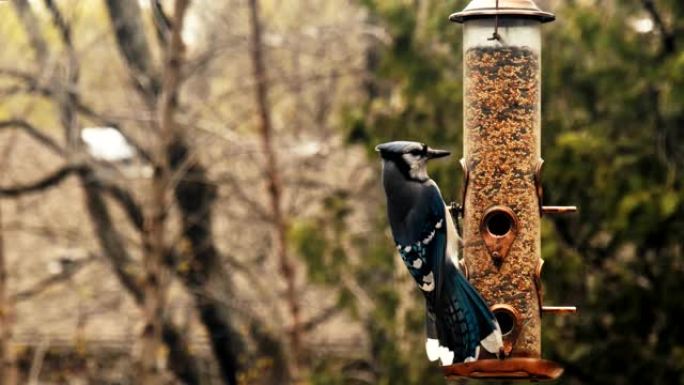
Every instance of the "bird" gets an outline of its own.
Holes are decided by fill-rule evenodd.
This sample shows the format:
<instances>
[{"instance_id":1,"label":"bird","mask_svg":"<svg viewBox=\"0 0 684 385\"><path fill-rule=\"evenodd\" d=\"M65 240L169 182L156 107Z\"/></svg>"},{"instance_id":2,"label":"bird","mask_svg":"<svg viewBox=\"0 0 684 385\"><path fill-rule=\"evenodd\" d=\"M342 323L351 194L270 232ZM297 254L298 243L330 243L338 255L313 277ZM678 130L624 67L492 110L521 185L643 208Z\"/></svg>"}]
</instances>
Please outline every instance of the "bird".
<instances>
[{"instance_id":1,"label":"bird","mask_svg":"<svg viewBox=\"0 0 684 385\"><path fill-rule=\"evenodd\" d=\"M423 143L410 141L394 141L381 144L375 148L382 158L382 183L387 197L387 211L392 234L401 258L423 294L426 302L426 351L429 361L440 361L443 366L451 365L455 362L474 362L480 357L480 345L487 351L498 356L503 347L501 330L495 317L478 291L468 282L460 267L458 247L460 239L449 210L442 197L439 187L427 174L427 161L451 155L449 151L434 149Z\"/></svg>"}]
</instances>

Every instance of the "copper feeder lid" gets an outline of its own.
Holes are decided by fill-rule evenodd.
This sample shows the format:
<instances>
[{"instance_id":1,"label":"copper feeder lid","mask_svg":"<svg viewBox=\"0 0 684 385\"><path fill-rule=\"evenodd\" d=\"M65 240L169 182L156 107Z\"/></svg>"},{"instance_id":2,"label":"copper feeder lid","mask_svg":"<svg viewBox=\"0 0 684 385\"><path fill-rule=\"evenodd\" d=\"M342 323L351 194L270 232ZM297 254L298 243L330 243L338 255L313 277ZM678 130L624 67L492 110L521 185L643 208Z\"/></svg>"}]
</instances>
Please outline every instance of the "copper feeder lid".
<instances>
[{"instance_id":1,"label":"copper feeder lid","mask_svg":"<svg viewBox=\"0 0 684 385\"><path fill-rule=\"evenodd\" d=\"M538 20L543 23L555 20L555 14L543 11L537 6L533 0L499 0L498 9L496 0L472 0L464 10L450 15L449 19L454 22L461 23L469 19L499 15L500 16L513 16L533 18Z\"/></svg>"}]
</instances>

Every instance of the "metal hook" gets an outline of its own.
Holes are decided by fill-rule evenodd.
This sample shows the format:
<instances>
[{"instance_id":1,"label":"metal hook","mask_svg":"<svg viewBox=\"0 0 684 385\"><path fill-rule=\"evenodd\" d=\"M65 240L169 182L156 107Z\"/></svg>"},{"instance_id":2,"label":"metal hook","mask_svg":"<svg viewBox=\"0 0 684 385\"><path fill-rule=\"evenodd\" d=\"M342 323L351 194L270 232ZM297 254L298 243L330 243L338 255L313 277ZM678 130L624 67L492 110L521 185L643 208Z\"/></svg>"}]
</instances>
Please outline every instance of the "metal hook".
<instances>
[{"instance_id":1,"label":"metal hook","mask_svg":"<svg viewBox=\"0 0 684 385\"><path fill-rule=\"evenodd\" d=\"M498 40L496 41L501 41L501 37L498 32L499 24L499 0L496 0L496 4L495 23L495 29L493 33L492 37L488 38L489 41Z\"/></svg>"}]
</instances>

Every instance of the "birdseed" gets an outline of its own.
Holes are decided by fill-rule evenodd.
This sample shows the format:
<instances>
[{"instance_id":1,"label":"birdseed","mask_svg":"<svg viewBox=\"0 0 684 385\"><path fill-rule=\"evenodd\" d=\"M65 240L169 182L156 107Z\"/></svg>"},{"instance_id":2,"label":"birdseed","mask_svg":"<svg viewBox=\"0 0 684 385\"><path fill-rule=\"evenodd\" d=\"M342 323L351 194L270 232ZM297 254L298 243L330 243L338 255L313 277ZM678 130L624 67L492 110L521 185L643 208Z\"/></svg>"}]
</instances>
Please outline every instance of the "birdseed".
<instances>
[{"instance_id":1,"label":"birdseed","mask_svg":"<svg viewBox=\"0 0 684 385\"><path fill-rule=\"evenodd\" d=\"M528 47L478 47L467 50L465 54L465 155L470 174L465 204L464 233L466 261L472 282L490 305L499 304L510 304L520 313L522 329L516 339L512 355L521 356L539 356L541 349L539 332L540 312L534 276L540 257L540 217L534 179L535 169L540 158L540 95L539 56ZM485 211L496 204L510 207L518 218L518 234L502 264L497 264L484 243L480 230L480 224Z\"/></svg>"}]
</instances>

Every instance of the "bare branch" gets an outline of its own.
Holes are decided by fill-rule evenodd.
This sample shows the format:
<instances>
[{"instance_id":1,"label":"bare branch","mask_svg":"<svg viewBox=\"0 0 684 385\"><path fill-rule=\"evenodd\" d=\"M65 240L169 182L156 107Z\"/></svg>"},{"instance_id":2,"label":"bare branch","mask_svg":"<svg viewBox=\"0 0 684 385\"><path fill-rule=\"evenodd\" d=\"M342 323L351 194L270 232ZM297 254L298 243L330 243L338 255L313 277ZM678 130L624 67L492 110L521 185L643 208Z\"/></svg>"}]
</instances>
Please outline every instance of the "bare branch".
<instances>
[{"instance_id":1,"label":"bare branch","mask_svg":"<svg viewBox=\"0 0 684 385\"><path fill-rule=\"evenodd\" d=\"M97 215L96 224L98 236L115 271L120 281L133 297L139 306L144 302L143 290L140 286L141 278L134 274L134 269L132 265L132 260L123 246L121 240L113 226L108 211L104 202L98 195L96 188L91 187L86 189L87 193L89 210L92 218ZM185 383L193 385L200 384L200 375L197 363L189 349L189 344L187 340L169 320L164 320L162 327L162 337L169 350L169 360L175 364L171 367L176 376Z\"/></svg>"},{"instance_id":2,"label":"bare branch","mask_svg":"<svg viewBox=\"0 0 684 385\"><path fill-rule=\"evenodd\" d=\"M24 87L20 85L14 85L1 89L0 90L0 98L6 98L24 92Z\"/></svg>"},{"instance_id":3,"label":"bare branch","mask_svg":"<svg viewBox=\"0 0 684 385\"><path fill-rule=\"evenodd\" d=\"M68 166L41 180L25 185L3 190L0 194L6 196L40 191L58 184L72 173L77 173L83 186L88 213L95 230L95 234L105 255L110 262L112 269L122 285L131 295L139 306L144 302L144 296L135 264L110 214L103 194L109 194L123 207L130 219L138 229L142 226L140 207L129 192L115 185L110 185L100 180L91 168L86 166ZM65 81L46 84L30 73L11 70L0 70L0 74L8 75L24 82L30 92L35 92L45 97L49 97L58 102L63 125L70 143L76 136L78 126L75 120L78 112L94 119L97 114L78 100L78 62L73 49L72 32L67 21L60 12L55 0L44 0L69 56L69 61L66 71L67 76ZM196 360L191 353L185 338L169 320L164 320L162 327L163 340L169 349L169 357L173 363L171 369L183 383L194 385L201 383L201 377ZM144 94L154 94L154 81L147 81L146 77L151 75L152 62L146 47L142 51L144 55L138 55L140 46L135 44L119 44L120 51L132 53L131 60L140 63L141 58L146 58L141 76L136 76L137 82L145 86ZM28 124L19 124L12 122L4 127L14 127L23 129L47 146L55 150L59 147L49 138ZM132 7L138 8L138 1L110 0L107 6L120 9L120 13L129 14ZM144 32L138 16L137 30L125 29L124 34L128 33L128 42L140 42L140 37L144 38ZM135 19L123 17L116 20L126 23L136 23ZM27 6L26 0L14 0L22 3ZM121 37L116 23L117 38ZM130 62L125 58L130 70ZM118 125L106 124L118 128ZM40 25L34 22L32 26ZM52 282L42 282L47 285Z\"/></svg>"},{"instance_id":4,"label":"bare branch","mask_svg":"<svg viewBox=\"0 0 684 385\"><path fill-rule=\"evenodd\" d=\"M53 0L44 0L46 7L50 13L53 19L53 22L59 31L61 36L62 42L67 46L69 50L73 50L73 44L71 36L71 30L69 25L54 2Z\"/></svg>"},{"instance_id":5,"label":"bare branch","mask_svg":"<svg viewBox=\"0 0 684 385\"><path fill-rule=\"evenodd\" d=\"M162 337L165 344L169 350L168 355L169 362L173 363L171 370L173 371L177 378L181 380L183 384L192 385L200 385L202 377L199 366L193 354L189 347L190 343L185 335L179 332L178 328L169 320L165 319L162 325Z\"/></svg>"},{"instance_id":6,"label":"bare branch","mask_svg":"<svg viewBox=\"0 0 684 385\"><path fill-rule=\"evenodd\" d=\"M55 100L59 106L60 118L64 130L64 134L68 149L72 149L78 146L79 132L77 121L76 107L78 103L77 87L79 79L79 64L74 47L71 34L71 28L56 5L53 0L44 0L46 6L52 17L53 23L60 33L60 37L67 53L68 57L68 62L65 69L66 75L66 85L57 88L54 94L56 96Z\"/></svg>"},{"instance_id":7,"label":"bare branch","mask_svg":"<svg viewBox=\"0 0 684 385\"><path fill-rule=\"evenodd\" d=\"M215 186L208 181L205 170L199 161L190 156L191 150L181 130L177 127L172 115L177 105L177 93L180 82L180 66L182 62L183 44L181 34L182 20L188 1L176 0L174 17L167 56L163 98L160 100L161 120L171 124L172 141L167 142L167 158L172 171L179 174L179 179L174 188L175 200L181 213L182 234L189 246L187 253L190 259L189 268L176 273L193 295L200 318L210 338L213 354L216 359L224 381L230 385L237 384L237 371L239 367L238 351L241 340L232 323L230 311L214 294L217 287L221 288L221 295L230 295L230 276L223 267L219 252L216 247L212 230L212 208L216 195Z\"/></svg>"},{"instance_id":8,"label":"bare branch","mask_svg":"<svg viewBox=\"0 0 684 385\"><path fill-rule=\"evenodd\" d=\"M12 128L12 127L21 129L33 138L45 146L50 150L58 155L63 156L65 155L65 150L50 137L42 132L36 127L24 120L18 119L12 119L10 120L0 121L0 130L7 128Z\"/></svg>"},{"instance_id":9,"label":"bare branch","mask_svg":"<svg viewBox=\"0 0 684 385\"><path fill-rule=\"evenodd\" d=\"M40 281L29 288L16 293L10 298L16 303L28 300L54 286L69 280L79 272L84 267L95 260L95 255L90 255L89 257L81 260L74 261L65 266L63 270L60 273L52 275Z\"/></svg>"},{"instance_id":10,"label":"bare branch","mask_svg":"<svg viewBox=\"0 0 684 385\"><path fill-rule=\"evenodd\" d=\"M160 87L160 83L153 69L153 60L147 41L139 3L137 0L106 0L107 8L116 37L118 48L127 65L131 79L134 85L148 103L153 107L153 100Z\"/></svg>"},{"instance_id":11,"label":"bare branch","mask_svg":"<svg viewBox=\"0 0 684 385\"><path fill-rule=\"evenodd\" d=\"M149 163L152 161L151 156L148 151L123 128L122 124L109 117L97 111L90 106L82 102L73 89L74 98L73 102L77 111L85 117L91 119L97 124L118 130L131 145L141 157L144 160ZM26 92L34 92L44 97L52 97L56 96L55 91L50 87L43 84L33 75L27 72L15 69L4 68L0 68L0 75L4 75L21 81L25 83L27 88Z\"/></svg>"},{"instance_id":12,"label":"bare branch","mask_svg":"<svg viewBox=\"0 0 684 385\"><path fill-rule=\"evenodd\" d=\"M28 72L10 68L0 68L0 75L7 76L14 79L23 81L26 84L28 92L35 92L43 96L52 96L52 90L37 79L37 77L32 74Z\"/></svg>"},{"instance_id":13,"label":"bare branch","mask_svg":"<svg viewBox=\"0 0 684 385\"><path fill-rule=\"evenodd\" d=\"M97 178L93 175L92 170L84 169L80 174L81 183L85 191L86 203L90 218L95 227L95 234L99 242L104 254L110 262L112 268L122 284L131 294L138 304L142 304L143 297L143 293L140 285L141 279L136 273L137 269L134 266L133 260L125 246L120 234L115 227L108 209L101 195L102 190L97 182Z\"/></svg>"},{"instance_id":14,"label":"bare branch","mask_svg":"<svg viewBox=\"0 0 684 385\"><path fill-rule=\"evenodd\" d=\"M130 221L138 231L144 231L144 220L145 222L143 211L140 205L129 192L114 184L110 184L102 183L103 190L113 198L122 207Z\"/></svg>"},{"instance_id":15,"label":"bare branch","mask_svg":"<svg viewBox=\"0 0 684 385\"><path fill-rule=\"evenodd\" d=\"M39 24L35 15L31 9L31 6L28 0L13 0L12 3L18 16L24 30L28 36L30 43L35 55L36 60L39 65L45 63L47 54L47 45L39 28Z\"/></svg>"},{"instance_id":16,"label":"bare branch","mask_svg":"<svg viewBox=\"0 0 684 385\"><path fill-rule=\"evenodd\" d=\"M138 231L144 231L144 224L145 220L142 206L136 200L130 192L119 186L113 183L110 183L98 178L92 169L84 167L84 172L88 177L88 183L110 196L119 204L126 214L129 220Z\"/></svg>"},{"instance_id":17,"label":"bare branch","mask_svg":"<svg viewBox=\"0 0 684 385\"><path fill-rule=\"evenodd\" d=\"M248 194L237 180L231 176L226 176L224 180L230 187L232 192L238 200L247 205L251 211L251 216L263 221L270 223L274 222L272 216L263 208L259 202L252 198L252 194Z\"/></svg>"},{"instance_id":18,"label":"bare branch","mask_svg":"<svg viewBox=\"0 0 684 385\"><path fill-rule=\"evenodd\" d=\"M168 40L168 36L170 32L171 28L171 22L166 14L160 1L158 0L150 0L153 16L154 25L158 40L161 46L166 47Z\"/></svg>"},{"instance_id":19,"label":"bare branch","mask_svg":"<svg viewBox=\"0 0 684 385\"><path fill-rule=\"evenodd\" d=\"M662 45L662 56L668 56L674 53L676 48L676 34L666 26L664 21L653 0L642 0L642 4L650 15L659 31L661 35Z\"/></svg>"},{"instance_id":20,"label":"bare branch","mask_svg":"<svg viewBox=\"0 0 684 385\"><path fill-rule=\"evenodd\" d=\"M170 35L169 44L164 46L164 66L162 72L162 85L157 100L157 115L158 129L153 154L155 169L151 180L150 211L147 221L147 231L144 232L145 252L143 256L144 278L143 286L144 294L143 313L144 325L141 337L141 354L138 364L138 375L140 383L163 384L156 354L162 341L162 321L165 311L169 278L165 263L168 253L166 244L169 204L168 194L171 176L167 153L167 148L178 132L175 116L178 106L179 76L183 58L183 43L180 33L183 27L184 17L188 4L188 0L176 0L174 19Z\"/></svg>"},{"instance_id":21,"label":"bare branch","mask_svg":"<svg viewBox=\"0 0 684 385\"><path fill-rule=\"evenodd\" d=\"M284 211L282 199L283 189L276 150L273 144L273 129L271 113L271 107L269 103L269 87L264 56L262 38L262 26L259 14L259 0L250 0L249 4L251 31L251 61L254 79L256 83L255 91L256 103L258 107L259 127L262 149L265 156L265 180L269 197L269 207L273 220L273 228L276 234L276 252L280 273L286 283L286 298L292 324L290 328L289 340L291 347L292 362L291 370L294 377L298 376L299 366L301 362L301 310L296 285L297 278L295 266L288 254L287 233L289 225Z\"/></svg>"},{"instance_id":22,"label":"bare branch","mask_svg":"<svg viewBox=\"0 0 684 385\"><path fill-rule=\"evenodd\" d=\"M230 254L223 256L232 269L244 273L248 280L252 283L252 287L266 305L272 308L276 308L280 300L277 292L270 287L271 282L265 281L259 277L259 273L254 268L260 264L256 263L251 263L254 261L248 261L244 262L239 260ZM274 312L274 313L271 319L271 324L281 325L283 324L283 320L279 312Z\"/></svg>"},{"instance_id":23,"label":"bare branch","mask_svg":"<svg viewBox=\"0 0 684 385\"><path fill-rule=\"evenodd\" d=\"M0 197L10 197L10 198L32 193L40 192L56 186L63 181L70 175L74 173L83 171L83 166L73 165L64 166L53 173L37 181L28 184L15 186L12 187L0 188Z\"/></svg>"},{"instance_id":24,"label":"bare branch","mask_svg":"<svg viewBox=\"0 0 684 385\"><path fill-rule=\"evenodd\" d=\"M89 173L92 183L96 184L118 202L124 210L132 224L139 230L143 230L144 219L141 207L129 192L114 184L105 182L97 178L92 171ZM37 192L44 190L58 184L71 173L86 170L86 165L65 167L46 177L38 181L22 186L16 186L9 188L0 188L0 196L13 197L20 195ZM36 127L25 121L17 120L0 121L0 130L4 128L14 127L21 128L31 136L43 144L58 155L64 156L65 150L57 144L51 138L39 131Z\"/></svg>"},{"instance_id":25,"label":"bare branch","mask_svg":"<svg viewBox=\"0 0 684 385\"><path fill-rule=\"evenodd\" d=\"M303 322L301 326L304 332L309 332L313 330L322 324L326 322L336 315L339 314L342 309L339 305L335 304L330 306L323 310L318 314L308 320Z\"/></svg>"},{"instance_id":26,"label":"bare branch","mask_svg":"<svg viewBox=\"0 0 684 385\"><path fill-rule=\"evenodd\" d=\"M371 314L376 307L375 301L373 299L361 285L359 285L358 281L352 277L349 271L344 270L340 275L341 281L344 287L348 290L356 297L357 303L359 307L359 313L366 315Z\"/></svg>"},{"instance_id":27,"label":"bare branch","mask_svg":"<svg viewBox=\"0 0 684 385\"><path fill-rule=\"evenodd\" d=\"M139 307L144 303L144 293L141 285L142 279L136 272L136 268L130 255L126 249L119 233L114 225L105 202L101 197L102 186L98 185L97 180L89 169L81 174L81 181L86 194L86 201L89 215L95 226L95 232L105 255L110 262L111 266L120 282L131 295ZM189 349L189 344L187 340L169 320L164 320L162 327L162 334L164 342L169 350L169 358L172 363L171 369L175 375L185 383L191 385L197 385L201 383L201 377L198 364Z\"/></svg>"}]
</instances>

